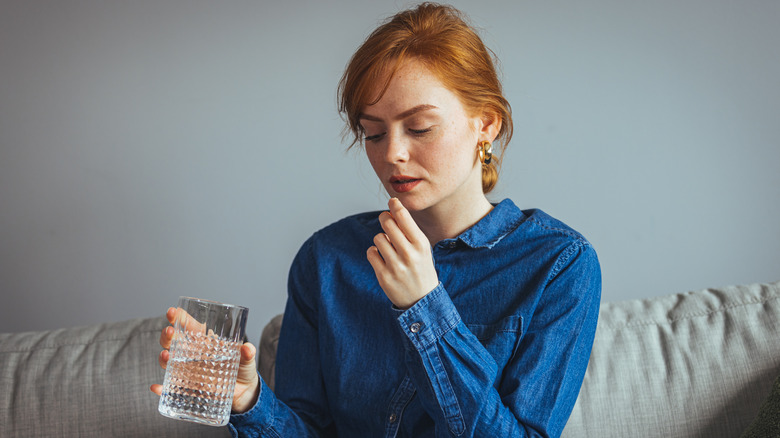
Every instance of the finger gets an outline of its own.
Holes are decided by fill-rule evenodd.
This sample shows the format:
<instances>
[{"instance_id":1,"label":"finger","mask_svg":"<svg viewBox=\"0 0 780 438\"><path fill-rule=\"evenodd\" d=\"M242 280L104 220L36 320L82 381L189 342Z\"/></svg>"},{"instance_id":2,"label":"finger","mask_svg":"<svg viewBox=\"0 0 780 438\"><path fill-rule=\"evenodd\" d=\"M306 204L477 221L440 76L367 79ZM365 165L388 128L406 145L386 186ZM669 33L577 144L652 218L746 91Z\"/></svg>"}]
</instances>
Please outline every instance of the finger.
<instances>
[{"instance_id":1,"label":"finger","mask_svg":"<svg viewBox=\"0 0 780 438\"><path fill-rule=\"evenodd\" d=\"M382 212L379 217L380 224L389 241L395 247L397 252L402 252L407 250L407 246L411 243L408 237L401 229L390 212Z\"/></svg>"},{"instance_id":2,"label":"finger","mask_svg":"<svg viewBox=\"0 0 780 438\"><path fill-rule=\"evenodd\" d=\"M382 276L386 269L385 263L381 255L376 247L372 245L367 251L367 258L375 273L378 279Z\"/></svg>"},{"instance_id":3,"label":"finger","mask_svg":"<svg viewBox=\"0 0 780 438\"><path fill-rule=\"evenodd\" d=\"M159 342L162 347L166 350L170 348L171 342L175 331L172 326L168 326L163 329L161 333Z\"/></svg>"},{"instance_id":4,"label":"finger","mask_svg":"<svg viewBox=\"0 0 780 438\"><path fill-rule=\"evenodd\" d=\"M170 352L167 350L163 350L158 357L158 362L162 369L167 369L167 364L170 359Z\"/></svg>"},{"instance_id":5,"label":"finger","mask_svg":"<svg viewBox=\"0 0 780 438\"><path fill-rule=\"evenodd\" d=\"M177 308L170 307L167 311L166 314L167 320L168 318L169 323L174 324L177 310Z\"/></svg>"},{"instance_id":6,"label":"finger","mask_svg":"<svg viewBox=\"0 0 780 438\"><path fill-rule=\"evenodd\" d=\"M385 266L394 264L398 262L398 255L396 249L390 241L387 235L383 233L378 233L374 238L374 246L378 251L383 260L383 263Z\"/></svg>"},{"instance_id":7,"label":"finger","mask_svg":"<svg viewBox=\"0 0 780 438\"><path fill-rule=\"evenodd\" d=\"M159 396L163 395L162 394L162 385L158 384L152 384L150 388L151 391Z\"/></svg>"},{"instance_id":8,"label":"finger","mask_svg":"<svg viewBox=\"0 0 780 438\"><path fill-rule=\"evenodd\" d=\"M415 245L429 245L428 239L416 223L409 212L397 198L391 198L388 203L389 209L397 225L411 243Z\"/></svg>"}]
</instances>

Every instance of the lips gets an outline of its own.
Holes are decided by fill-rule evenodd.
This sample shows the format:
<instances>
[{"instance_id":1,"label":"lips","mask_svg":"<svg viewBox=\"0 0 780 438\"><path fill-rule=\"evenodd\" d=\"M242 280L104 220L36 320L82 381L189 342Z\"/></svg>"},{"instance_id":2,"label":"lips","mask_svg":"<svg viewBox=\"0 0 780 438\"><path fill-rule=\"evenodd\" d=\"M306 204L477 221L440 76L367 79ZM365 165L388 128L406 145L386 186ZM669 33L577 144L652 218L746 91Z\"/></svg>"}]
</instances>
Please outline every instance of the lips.
<instances>
[{"instance_id":1,"label":"lips","mask_svg":"<svg viewBox=\"0 0 780 438\"><path fill-rule=\"evenodd\" d=\"M416 187L422 180L418 178L413 177L404 175L398 175L390 178L390 182L392 187L395 192L400 193L404 193L410 191Z\"/></svg>"}]
</instances>

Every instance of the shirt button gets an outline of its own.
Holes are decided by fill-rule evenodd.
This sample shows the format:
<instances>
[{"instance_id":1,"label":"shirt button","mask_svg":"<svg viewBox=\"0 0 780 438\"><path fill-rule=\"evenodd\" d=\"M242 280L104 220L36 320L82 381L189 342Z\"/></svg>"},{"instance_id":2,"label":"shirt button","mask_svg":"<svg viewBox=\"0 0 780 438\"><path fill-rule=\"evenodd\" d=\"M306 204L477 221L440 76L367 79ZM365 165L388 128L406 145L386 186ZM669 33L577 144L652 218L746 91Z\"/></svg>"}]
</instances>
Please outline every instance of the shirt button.
<instances>
[{"instance_id":1,"label":"shirt button","mask_svg":"<svg viewBox=\"0 0 780 438\"><path fill-rule=\"evenodd\" d=\"M421 325L419 322L416 322L412 324L411 323L410 330L412 333L416 333L420 331Z\"/></svg>"},{"instance_id":2,"label":"shirt button","mask_svg":"<svg viewBox=\"0 0 780 438\"><path fill-rule=\"evenodd\" d=\"M449 241L448 247L451 248L451 249L456 247L457 246L457 242L455 241L451 241L450 243Z\"/></svg>"},{"instance_id":3,"label":"shirt button","mask_svg":"<svg viewBox=\"0 0 780 438\"><path fill-rule=\"evenodd\" d=\"M394 413L389 416L388 420L390 423L394 423L397 419L396 413L395 415Z\"/></svg>"}]
</instances>

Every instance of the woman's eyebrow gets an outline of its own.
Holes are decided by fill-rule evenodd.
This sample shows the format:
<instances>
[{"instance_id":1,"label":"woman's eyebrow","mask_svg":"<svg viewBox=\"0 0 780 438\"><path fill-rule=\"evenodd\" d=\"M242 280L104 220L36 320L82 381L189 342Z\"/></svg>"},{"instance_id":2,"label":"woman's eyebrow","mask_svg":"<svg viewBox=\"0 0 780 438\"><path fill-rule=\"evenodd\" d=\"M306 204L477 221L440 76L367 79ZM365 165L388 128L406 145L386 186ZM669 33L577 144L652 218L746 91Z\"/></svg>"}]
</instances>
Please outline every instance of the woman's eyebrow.
<instances>
[{"instance_id":1,"label":"woman's eyebrow","mask_svg":"<svg viewBox=\"0 0 780 438\"><path fill-rule=\"evenodd\" d=\"M437 108L436 106L428 104L421 104L423 105L418 105L410 109L404 111L395 116L393 120L401 120L406 118L419 112ZM360 113L357 119L362 119L372 121L380 122L384 121L381 118L364 113Z\"/></svg>"}]
</instances>

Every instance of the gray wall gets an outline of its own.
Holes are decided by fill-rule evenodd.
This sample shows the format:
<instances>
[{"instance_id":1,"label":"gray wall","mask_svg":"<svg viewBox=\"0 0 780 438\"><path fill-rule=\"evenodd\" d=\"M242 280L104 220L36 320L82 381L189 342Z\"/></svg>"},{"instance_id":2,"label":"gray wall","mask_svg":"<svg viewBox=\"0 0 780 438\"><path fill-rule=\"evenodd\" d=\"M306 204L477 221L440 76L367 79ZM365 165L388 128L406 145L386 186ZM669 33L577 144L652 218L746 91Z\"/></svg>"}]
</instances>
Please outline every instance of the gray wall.
<instances>
[{"instance_id":1,"label":"gray wall","mask_svg":"<svg viewBox=\"0 0 780 438\"><path fill-rule=\"evenodd\" d=\"M0 331L36 330L160 314L184 294L248 305L253 339L270 316L283 310L288 266L299 245L315 230L347 214L384 207L387 198L360 152L346 152L341 139L342 123L335 109L335 87L347 58L380 19L408 4L376 1L323 2L28 0L0 1ZM454 3L468 13L502 61L506 92L515 112L516 134L505 156L503 174L493 200L510 197L521 207L540 207L585 233L599 251L604 273L604 301L656 296L714 286L780 280L780 122L780 4L776 1L539 1L461 1Z\"/></svg>"}]
</instances>

